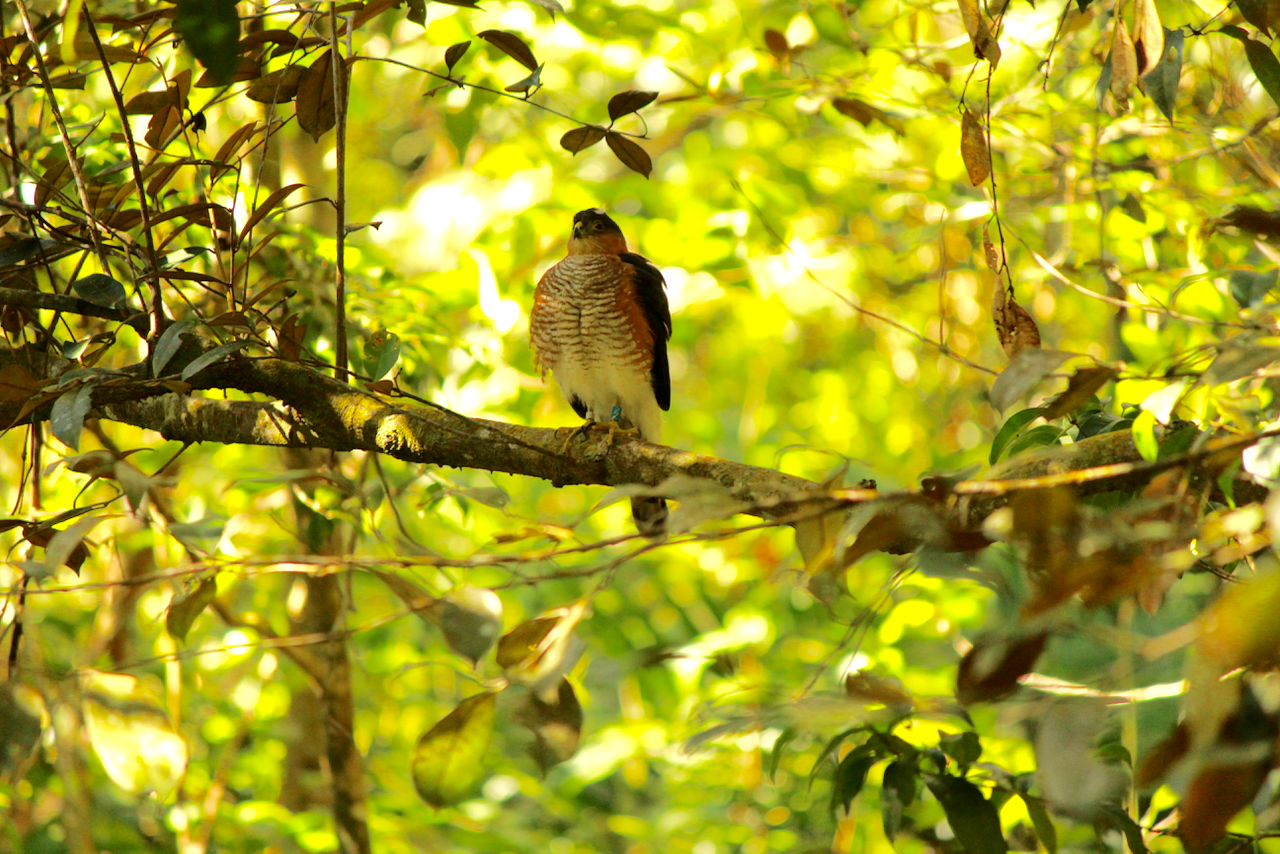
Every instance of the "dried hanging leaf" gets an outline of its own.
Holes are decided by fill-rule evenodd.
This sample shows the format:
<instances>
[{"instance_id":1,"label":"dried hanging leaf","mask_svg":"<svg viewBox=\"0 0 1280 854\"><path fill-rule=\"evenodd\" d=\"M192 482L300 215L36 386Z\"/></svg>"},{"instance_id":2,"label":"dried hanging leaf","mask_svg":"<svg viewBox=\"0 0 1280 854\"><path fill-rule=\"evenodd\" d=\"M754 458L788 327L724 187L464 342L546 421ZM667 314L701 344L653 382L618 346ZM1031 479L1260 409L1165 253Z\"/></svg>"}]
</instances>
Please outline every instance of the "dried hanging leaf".
<instances>
[{"instance_id":1,"label":"dried hanging leaf","mask_svg":"<svg viewBox=\"0 0 1280 854\"><path fill-rule=\"evenodd\" d=\"M990 237L989 227L984 224L983 231L983 249L985 261L988 268L992 273L999 274L1002 264L1000 255ZM1004 289L997 287L995 297L998 302L996 309L1003 308L1006 295Z\"/></svg>"},{"instance_id":2,"label":"dried hanging leaf","mask_svg":"<svg viewBox=\"0 0 1280 854\"><path fill-rule=\"evenodd\" d=\"M651 103L658 97L658 93L653 91L629 90L614 95L608 103L607 108L611 121L615 121L625 115L636 112Z\"/></svg>"},{"instance_id":3,"label":"dried hanging leaf","mask_svg":"<svg viewBox=\"0 0 1280 854\"><path fill-rule=\"evenodd\" d=\"M1122 113L1129 109L1129 99L1138 76L1137 58L1133 42L1122 18L1116 16L1113 22L1113 33L1110 58L1111 66L1111 75L1109 89L1115 101L1116 109Z\"/></svg>"},{"instance_id":4,"label":"dried hanging leaf","mask_svg":"<svg viewBox=\"0 0 1280 854\"><path fill-rule=\"evenodd\" d=\"M445 58L446 65L449 73L452 74L454 67L457 63L466 53L469 49L471 42L472 41L469 40L451 45L446 51Z\"/></svg>"},{"instance_id":5,"label":"dried hanging leaf","mask_svg":"<svg viewBox=\"0 0 1280 854\"><path fill-rule=\"evenodd\" d=\"M530 694L523 705L515 713L514 720L534 733L535 743L530 749L533 757L543 772L573 756L581 742L583 721L583 710L574 690L568 679L562 677L553 702L545 702L534 694Z\"/></svg>"},{"instance_id":6,"label":"dried hanging leaf","mask_svg":"<svg viewBox=\"0 0 1280 854\"><path fill-rule=\"evenodd\" d=\"M1001 50L992 32L990 22L983 12L978 0L959 0L959 8L966 31L970 38L976 56L989 62L993 69L997 66L1001 56Z\"/></svg>"},{"instance_id":7,"label":"dried hanging leaf","mask_svg":"<svg viewBox=\"0 0 1280 854\"><path fill-rule=\"evenodd\" d=\"M788 59L790 52L790 47L785 35L777 30L771 29L766 29L763 34L764 42L766 47L770 52L779 62L783 62Z\"/></svg>"},{"instance_id":8,"label":"dried hanging leaf","mask_svg":"<svg viewBox=\"0 0 1280 854\"><path fill-rule=\"evenodd\" d=\"M619 134L612 132L608 132L605 137L607 145L624 165L648 178L652 171L652 162L648 154L637 144Z\"/></svg>"},{"instance_id":9,"label":"dried hanging leaf","mask_svg":"<svg viewBox=\"0 0 1280 854\"><path fill-rule=\"evenodd\" d=\"M991 160L983 125L979 118L966 109L963 113L962 124L961 156L973 186L980 186L991 173Z\"/></svg>"},{"instance_id":10,"label":"dried hanging leaf","mask_svg":"<svg viewBox=\"0 0 1280 854\"><path fill-rule=\"evenodd\" d=\"M560 140L560 145L565 149L575 154L597 143L605 137L606 131L602 128L595 126L584 126L572 130L564 134Z\"/></svg>"},{"instance_id":11,"label":"dried hanging leaf","mask_svg":"<svg viewBox=\"0 0 1280 854\"><path fill-rule=\"evenodd\" d=\"M1063 362L1075 355L1064 351L1031 348L1012 357L1009 363L996 379L989 394L992 405L1000 412L1029 393Z\"/></svg>"},{"instance_id":12,"label":"dried hanging leaf","mask_svg":"<svg viewBox=\"0 0 1280 854\"><path fill-rule=\"evenodd\" d=\"M1135 0L1135 14L1133 37L1138 75L1142 76L1153 70L1163 57L1164 51L1164 29L1161 23L1153 0Z\"/></svg>"},{"instance_id":13,"label":"dried hanging leaf","mask_svg":"<svg viewBox=\"0 0 1280 854\"><path fill-rule=\"evenodd\" d=\"M484 773L483 759L492 738L496 716L496 692L486 692L467 699L420 737L415 747L411 767L415 788L422 799L437 809L458 803L469 794Z\"/></svg>"},{"instance_id":14,"label":"dried hanging leaf","mask_svg":"<svg viewBox=\"0 0 1280 854\"><path fill-rule=\"evenodd\" d=\"M1027 350L1040 348L1041 339L1038 327L1028 312L1010 296L1004 302L1003 309L995 313L993 318L1000 342L1008 357L1012 359ZM998 284L997 289L1003 289Z\"/></svg>"},{"instance_id":15,"label":"dried hanging leaf","mask_svg":"<svg viewBox=\"0 0 1280 854\"><path fill-rule=\"evenodd\" d=\"M538 71L539 64L532 51L519 36L509 32L496 30L486 30L478 34L478 36L496 47L509 56L522 64L531 72Z\"/></svg>"},{"instance_id":16,"label":"dried hanging leaf","mask_svg":"<svg viewBox=\"0 0 1280 854\"><path fill-rule=\"evenodd\" d=\"M18 363L13 363L0 368L0 402L10 402L25 401L38 391L40 384L27 368Z\"/></svg>"},{"instance_id":17,"label":"dried hanging leaf","mask_svg":"<svg viewBox=\"0 0 1280 854\"><path fill-rule=\"evenodd\" d=\"M298 123L316 141L336 124L336 108L333 71L331 64L331 51L325 51L306 71L298 86L295 110Z\"/></svg>"},{"instance_id":18,"label":"dried hanging leaf","mask_svg":"<svg viewBox=\"0 0 1280 854\"><path fill-rule=\"evenodd\" d=\"M295 98L306 71L302 66L291 65L261 77L251 83L246 92L246 96L251 100L262 103L287 103Z\"/></svg>"},{"instance_id":19,"label":"dried hanging leaf","mask_svg":"<svg viewBox=\"0 0 1280 854\"><path fill-rule=\"evenodd\" d=\"M1030 636L978 642L967 652L960 663L957 674L956 697L962 705L994 701L1009 695L1018 687L1020 678L1030 673L1046 644L1048 635L1045 631Z\"/></svg>"}]
</instances>

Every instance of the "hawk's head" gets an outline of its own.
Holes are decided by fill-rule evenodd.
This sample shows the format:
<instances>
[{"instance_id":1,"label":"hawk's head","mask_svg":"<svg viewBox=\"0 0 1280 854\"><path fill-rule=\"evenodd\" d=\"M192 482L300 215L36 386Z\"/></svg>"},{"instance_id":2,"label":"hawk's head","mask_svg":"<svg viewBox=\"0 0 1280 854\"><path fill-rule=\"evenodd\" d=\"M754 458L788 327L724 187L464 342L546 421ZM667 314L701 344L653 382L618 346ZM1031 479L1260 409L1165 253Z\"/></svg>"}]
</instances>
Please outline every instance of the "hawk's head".
<instances>
[{"instance_id":1,"label":"hawk's head","mask_svg":"<svg viewBox=\"0 0 1280 854\"><path fill-rule=\"evenodd\" d=\"M590 237L606 233L621 234L620 228L605 212L602 208L592 208L577 213L573 220L573 238Z\"/></svg>"},{"instance_id":2,"label":"hawk's head","mask_svg":"<svg viewBox=\"0 0 1280 854\"><path fill-rule=\"evenodd\" d=\"M574 217L573 222L572 238L569 243L569 254L620 254L627 251L625 239L618 225L599 207L578 212Z\"/></svg>"}]
</instances>

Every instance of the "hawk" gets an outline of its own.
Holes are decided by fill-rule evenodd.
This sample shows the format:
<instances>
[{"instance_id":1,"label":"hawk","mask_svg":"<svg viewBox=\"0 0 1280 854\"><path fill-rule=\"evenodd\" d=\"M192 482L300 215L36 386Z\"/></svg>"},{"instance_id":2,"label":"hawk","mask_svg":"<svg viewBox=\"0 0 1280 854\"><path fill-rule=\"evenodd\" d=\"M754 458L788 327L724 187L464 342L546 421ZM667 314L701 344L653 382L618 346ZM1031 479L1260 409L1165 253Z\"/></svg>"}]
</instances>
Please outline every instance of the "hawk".
<instances>
[{"instance_id":1,"label":"hawk","mask_svg":"<svg viewBox=\"0 0 1280 854\"><path fill-rule=\"evenodd\" d=\"M643 440L658 443L661 432L661 412L670 409L670 379L666 347L673 328L662 274L647 258L629 251L620 227L601 209L588 209L575 214L566 257L550 268L537 284L530 323L531 342L543 374L551 370L565 398L579 416L593 422L613 421L623 429L636 429ZM662 535L668 512L664 498L635 497L630 504L637 528L646 537Z\"/></svg>"}]
</instances>

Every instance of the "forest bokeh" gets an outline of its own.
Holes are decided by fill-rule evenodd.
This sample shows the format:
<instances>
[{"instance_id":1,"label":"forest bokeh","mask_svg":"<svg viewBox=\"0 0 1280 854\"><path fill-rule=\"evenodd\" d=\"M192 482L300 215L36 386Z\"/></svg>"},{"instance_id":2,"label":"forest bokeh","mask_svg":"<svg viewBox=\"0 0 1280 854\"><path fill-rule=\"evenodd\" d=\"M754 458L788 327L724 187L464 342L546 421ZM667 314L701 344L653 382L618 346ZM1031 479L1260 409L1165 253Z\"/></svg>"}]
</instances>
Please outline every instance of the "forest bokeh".
<instances>
[{"instance_id":1,"label":"forest bokeh","mask_svg":"<svg viewBox=\"0 0 1280 854\"><path fill-rule=\"evenodd\" d=\"M1280 233L1280 74L1275 0L1066 0L1062 2L537 2L165 3L23 0L3 6L0 282L1 542L0 849L19 851L747 852L1278 851L1276 560L1275 312ZM395 405L446 408L479 454L500 444L471 420L560 429L580 422L532 360L527 321L537 278L563 255L575 211L602 206L665 275L674 322L667 446L814 480L811 510L785 515L714 482L681 476L649 483L678 501L671 538L651 543L634 535L623 481L563 485L491 463L432 465L358 447L268 439L264 420L297 412L328 436L303 392L244 429L232 418L271 396L257 372L278 362L332 375ZM147 430L135 398L186 413ZM611 100L625 91L645 105L611 120Z\"/></svg>"}]
</instances>

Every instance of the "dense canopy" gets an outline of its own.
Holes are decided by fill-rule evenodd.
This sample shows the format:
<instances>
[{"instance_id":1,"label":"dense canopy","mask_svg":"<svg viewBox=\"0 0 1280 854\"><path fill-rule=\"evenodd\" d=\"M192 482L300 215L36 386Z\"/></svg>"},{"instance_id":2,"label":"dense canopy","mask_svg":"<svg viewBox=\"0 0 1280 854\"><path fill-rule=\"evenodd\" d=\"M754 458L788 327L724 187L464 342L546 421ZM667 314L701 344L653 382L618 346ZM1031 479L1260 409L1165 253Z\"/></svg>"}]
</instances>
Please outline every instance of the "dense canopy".
<instances>
[{"instance_id":1,"label":"dense canopy","mask_svg":"<svg viewBox=\"0 0 1280 854\"><path fill-rule=\"evenodd\" d=\"M17 0L0 11L0 421L0 650L0 849L23 851L739 852L1272 851L1279 835L1280 573L1271 541L1280 527L1277 296L1280 255L1280 7L1272 0L730 2L726 0L366 0L359 2ZM673 320L664 447L587 429L535 365L527 334L534 285L564 253L574 212L602 206L664 277ZM674 501L667 538L636 535L626 498L643 493Z\"/></svg>"}]
</instances>

